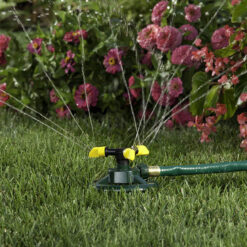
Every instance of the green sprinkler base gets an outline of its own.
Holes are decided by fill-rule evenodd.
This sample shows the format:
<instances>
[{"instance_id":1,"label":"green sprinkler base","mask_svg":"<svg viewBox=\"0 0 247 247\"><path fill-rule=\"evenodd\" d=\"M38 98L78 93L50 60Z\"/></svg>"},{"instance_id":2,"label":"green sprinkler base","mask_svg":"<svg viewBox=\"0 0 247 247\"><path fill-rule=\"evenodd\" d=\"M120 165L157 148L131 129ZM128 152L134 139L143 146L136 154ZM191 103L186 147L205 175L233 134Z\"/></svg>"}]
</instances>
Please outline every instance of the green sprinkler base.
<instances>
[{"instance_id":1,"label":"green sprinkler base","mask_svg":"<svg viewBox=\"0 0 247 247\"><path fill-rule=\"evenodd\" d=\"M154 182L148 182L138 175L134 175L132 183L125 183L127 184L121 183L123 184L112 183L111 180L110 175L107 175L95 183L95 185L98 190L109 191L119 191L123 190L127 192L129 192L135 190L144 191L148 189L148 188L157 187L159 186Z\"/></svg>"}]
</instances>

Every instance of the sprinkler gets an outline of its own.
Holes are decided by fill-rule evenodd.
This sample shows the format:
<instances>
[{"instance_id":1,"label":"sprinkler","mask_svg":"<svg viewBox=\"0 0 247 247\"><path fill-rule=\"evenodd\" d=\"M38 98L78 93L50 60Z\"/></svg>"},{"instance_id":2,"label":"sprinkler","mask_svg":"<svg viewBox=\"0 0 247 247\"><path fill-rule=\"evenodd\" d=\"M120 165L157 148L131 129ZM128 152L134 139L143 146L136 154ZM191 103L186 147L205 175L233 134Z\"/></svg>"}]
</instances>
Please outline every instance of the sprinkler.
<instances>
[{"instance_id":1,"label":"sprinkler","mask_svg":"<svg viewBox=\"0 0 247 247\"><path fill-rule=\"evenodd\" d=\"M105 147L96 147L91 150L89 154L90 158L106 157L110 156L115 156L116 162L116 167L108 169L108 175L97 181L95 185L98 190L113 191L119 191L122 189L126 191L139 190L144 191L149 188L153 187L157 187L157 183L148 181L149 177L169 176L192 175L200 174L223 173L241 171L247 171L247 161L229 162L209 164L178 166L148 166L144 164L140 164L135 167L130 167L130 161L134 161L136 156L149 155L149 150L143 145L137 145L136 147L128 148L112 149Z\"/></svg>"}]
</instances>

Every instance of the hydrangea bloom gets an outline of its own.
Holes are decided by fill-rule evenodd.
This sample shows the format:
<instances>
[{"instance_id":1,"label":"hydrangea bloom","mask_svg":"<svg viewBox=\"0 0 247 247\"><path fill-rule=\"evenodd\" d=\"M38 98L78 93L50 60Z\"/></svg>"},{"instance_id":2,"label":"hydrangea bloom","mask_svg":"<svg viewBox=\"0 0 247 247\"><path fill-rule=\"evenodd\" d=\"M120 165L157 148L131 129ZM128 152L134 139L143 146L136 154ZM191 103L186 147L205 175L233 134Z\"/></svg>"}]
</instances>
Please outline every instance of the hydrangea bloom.
<instances>
[{"instance_id":1,"label":"hydrangea bloom","mask_svg":"<svg viewBox=\"0 0 247 247\"><path fill-rule=\"evenodd\" d=\"M107 72L113 74L114 74L121 71L122 64L122 60L123 51L116 48L110 50L107 55L105 55L103 64L104 64L105 67Z\"/></svg>"},{"instance_id":2,"label":"hydrangea bloom","mask_svg":"<svg viewBox=\"0 0 247 247\"><path fill-rule=\"evenodd\" d=\"M214 32L211 38L211 42L213 49L221 49L228 46L229 44L229 36L227 35L225 27L221 27L223 28L220 28L214 31Z\"/></svg>"},{"instance_id":3,"label":"hydrangea bloom","mask_svg":"<svg viewBox=\"0 0 247 247\"><path fill-rule=\"evenodd\" d=\"M163 106L170 105L170 106L174 104L175 103L175 99L176 98L172 97L165 92L164 93L165 85L164 85L162 90L161 86L157 83L159 82L155 81L151 90L151 94L154 101L157 102L158 102L159 105Z\"/></svg>"},{"instance_id":4,"label":"hydrangea bloom","mask_svg":"<svg viewBox=\"0 0 247 247\"><path fill-rule=\"evenodd\" d=\"M141 47L145 49L150 50L154 48L155 48L156 44L157 35L158 35L160 28L159 26L154 24L153 24L148 25L148 26L138 33L137 41Z\"/></svg>"},{"instance_id":5,"label":"hydrangea bloom","mask_svg":"<svg viewBox=\"0 0 247 247\"><path fill-rule=\"evenodd\" d=\"M1 53L5 52L8 47L9 43L9 42L11 39L11 38L2 34L1 36L0 34L0 55L1 57Z\"/></svg>"},{"instance_id":6,"label":"hydrangea bloom","mask_svg":"<svg viewBox=\"0 0 247 247\"><path fill-rule=\"evenodd\" d=\"M27 49L28 49L30 53L35 54L41 55L42 41L44 40L41 38L34 38L36 39L32 40L32 42L28 44Z\"/></svg>"},{"instance_id":7,"label":"hydrangea bloom","mask_svg":"<svg viewBox=\"0 0 247 247\"><path fill-rule=\"evenodd\" d=\"M192 4L189 4L188 6L184 8L185 12L185 19L190 22L195 22L200 19L201 15L201 12L200 7Z\"/></svg>"},{"instance_id":8,"label":"hydrangea bloom","mask_svg":"<svg viewBox=\"0 0 247 247\"><path fill-rule=\"evenodd\" d=\"M182 36L181 32L177 29L171 26L166 26L163 28L161 28L159 33L158 34L156 44L157 44L157 48L161 50L162 52L166 52L174 49L182 43Z\"/></svg>"},{"instance_id":9,"label":"hydrangea bloom","mask_svg":"<svg viewBox=\"0 0 247 247\"><path fill-rule=\"evenodd\" d=\"M58 117L61 118L66 118L64 117L69 118L70 117L70 113L67 107L65 106L59 108L57 108L56 111Z\"/></svg>"},{"instance_id":10,"label":"hydrangea bloom","mask_svg":"<svg viewBox=\"0 0 247 247\"><path fill-rule=\"evenodd\" d=\"M188 123L190 121L194 121L194 117L191 114L188 108L188 107L184 109L183 109L186 104L184 104L179 106L178 106L173 109L172 114L172 118L177 124L184 125Z\"/></svg>"},{"instance_id":11,"label":"hydrangea bloom","mask_svg":"<svg viewBox=\"0 0 247 247\"><path fill-rule=\"evenodd\" d=\"M78 108L85 110L83 111L88 111L88 107L89 109L91 106L95 107L98 101L98 98L99 92L97 88L91 84L87 83L83 84L81 84L76 91L74 97L74 99Z\"/></svg>"},{"instance_id":12,"label":"hydrangea bloom","mask_svg":"<svg viewBox=\"0 0 247 247\"><path fill-rule=\"evenodd\" d=\"M61 67L64 68L65 68L65 72L66 74L70 72L68 71L75 72L75 67L74 69L75 63L74 59L75 55L70 49L68 52L67 50L67 54L66 58L62 59L60 63Z\"/></svg>"},{"instance_id":13,"label":"hydrangea bloom","mask_svg":"<svg viewBox=\"0 0 247 247\"><path fill-rule=\"evenodd\" d=\"M168 1L161 1L157 3L154 7L152 12L152 16L151 18L153 23L157 25L160 25L162 18L162 17L166 10L168 5Z\"/></svg>"},{"instance_id":14,"label":"hydrangea bloom","mask_svg":"<svg viewBox=\"0 0 247 247\"><path fill-rule=\"evenodd\" d=\"M182 25L179 29L182 33L182 34L186 34L183 38L186 40L190 41L194 41L198 35L198 33L197 29L193 26L189 24L184 24L186 25Z\"/></svg>"},{"instance_id":15,"label":"hydrangea bloom","mask_svg":"<svg viewBox=\"0 0 247 247\"><path fill-rule=\"evenodd\" d=\"M4 105L4 101L5 103L9 98L9 96L5 93L6 89L6 85L7 87L6 83L2 83L4 84L0 84L0 107Z\"/></svg>"},{"instance_id":16,"label":"hydrangea bloom","mask_svg":"<svg viewBox=\"0 0 247 247\"><path fill-rule=\"evenodd\" d=\"M178 77L174 78L169 82L169 84L168 88L169 94L170 96L174 98L176 98L181 94L183 93L183 84L182 80Z\"/></svg>"},{"instance_id":17,"label":"hydrangea bloom","mask_svg":"<svg viewBox=\"0 0 247 247\"><path fill-rule=\"evenodd\" d=\"M86 30L76 30L78 31L73 31L67 32L64 36L63 40L69 43L73 43L77 44L79 43L81 38L85 39L84 40L88 38L88 32L87 34Z\"/></svg>"},{"instance_id":18,"label":"hydrangea bloom","mask_svg":"<svg viewBox=\"0 0 247 247\"><path fill-rule=\"evenodd\" d=\"M138 98L139 97L141 93L141 89L139 88L130 88L135 84L135 80L134 76L131 76L128 81L128 83L130 90L131 95L135 98ZM144 77L140 75L140 78L142 78Z\"/></svg>"},{"instance_id":19,"label":"hydrangea bloom","mask_svg":"<svg viewBox=\"0 0 247 247\"><path fill-rule=\"evenodd\" d=\"M193 52L197 51L198 49L192 46L186 45L182 45L174 50L172 54L171 62L174 64L180 65L184 65L190 67L194 66L197 68L199 67L200 63L200 61L198 61L194 60L192 56L193 56L192 53Z\"/></svg>"},{"instance_id":20,"label":"hydrangea bloom","mask_svg":"<svg viewBox=\"0 0 247 247\"><path fill-rule=\"evenodd\" d=\"M49 94L50 96L50 102L55 103L59 100L59 99L56 94L54 89L52 89Z\"/></svg>"}]
</instances>

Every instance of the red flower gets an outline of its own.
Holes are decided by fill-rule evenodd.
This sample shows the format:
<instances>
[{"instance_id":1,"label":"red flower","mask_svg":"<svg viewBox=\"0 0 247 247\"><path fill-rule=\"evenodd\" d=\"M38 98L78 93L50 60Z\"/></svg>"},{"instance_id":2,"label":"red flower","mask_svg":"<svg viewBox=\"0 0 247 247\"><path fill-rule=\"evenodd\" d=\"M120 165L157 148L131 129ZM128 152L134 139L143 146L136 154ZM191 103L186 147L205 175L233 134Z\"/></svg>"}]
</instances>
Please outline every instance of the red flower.
<instances>
[{"instance_id":1,"label":"red flower","mask_svg":"<svg viewBox=\"0 0 247 247\"><path fill-rule=\"evenodd\" d=\"M68 52L67 50L67 54L66 58L62 59L60 63L61 67L64 68L65 68L65 73L68 74L71 70L71 72L75 72L75 67L74 69L75 63L74 59L75 55L70 49Z\"/></svg>"},{"instance_id":2,"label":"red flower","mask_svg":"<svg viewBox=\"0 0 247 247\"><path fill-rule=\"evenodd\" d=\"M67 32L64 36L63 40L67 42L72 43L78 44L79 43L81 38L84 39L84 40L88 38L88 32L87 34L86 30L79 30L75 31Z\"/></svg>"},{"instance_id":3,"label":"red flower","mask_svg":"<svg viewBox=\"0 0 247 247\"><path fill-rule=\"evenodd\" d=\"M160 25L162 18L162 17L164 14L166 10L168 5L168 1L161 1L157 3L154 7L152 13L152 18L151 18L153 23L157 25Z\"/></svg>"},{"instance_id":4,"label":"red flower","mask_svg":"<svg viewBox=\"0 0 247 247\"><path fill-rule=\"evenodd\" d=\"M243 93L240 95L240 99L242 102L246 102L247 100L247 93Z\"/></svg>"},{"instance_id":5,"label":"red flower","mask_svg":"<svg viewBox=\"0 0 247 247\"><path fill-rule=\"evenodd\" d=\"M211 42L213 49L221 49L228 46L229 44L229 36L227 35L225 27L221 27L223 28L218 29L215 31L214 32L211 38Z\"/></svg>"},{"instance_id":6,"label":"red flower","mask_svg":"<svg viewBox=\"0 0 247 247\"><path fill-rule=\"evenodd\" d=\"M168 91L169 89L169 95L174 98L176 98L181 94L183 93L183 84L182 80L178 77L174 78L169 82Z\"/></svg>"},{"instance_id":7,"label":"red flower","mask_svg":"<svg viewBox=\"0 0 247 247\"><path fill-rule=\"evenodd\" d=\"M9 42L11 39L11 38L2 34L0 36L0 55L1 57L1 53L5 52L8 47L9 43Z\"/></svg>"},{"instance_id":8,"label":"red flower","mask_svg":"<svg viewBox=\"0 0 247 247\"><path fill-rule=\"evenodd\" d=\"M186 108L182 110L186 104L185 103L182 105L178 106L173 109L172 114L172 119L178 124L182 125L186 125L188 122L193 121L194 121L194 117L191 114L187 106Z\"/></svg>"},{"instance_id":9,"label":"red flower","mask_svg":"<svg viewBox=\"0 0 247 247\"><path fill-rule=\"evenodd\" d=\"M32 40L32 42L28 44L27 49L28 49L30 53L35 54L41 55L42 41L44 40L41 38L34 38L36 39Z\"/></svg>"},{"instance_id":10,"label":"red flower","mask_svg":"<svg viewBox=\"0 0 247 247\"><path fill-rule=\"evenodd\" d=\"M122 60L123 51L116 48L109 50L109 51L107 55L105 55L103 63L106 69L106 72L113 74L114 74L121 71L122 64Z\"/></svg>"},{"instance_id":11,"label":"red flower","mask_svg":"<svg viewBox=\"0 0 247 247\"><path fill-rule=\"evenodd\" d=\"M192 4L189 4L188 6L184 8L185 12L186 16L185 14L185 19L190 22L195 22L199 20L201 16L201 12L200 7Z\"/></svg>"},{"instance_id":12,"label":"red flower","mask_svg":"<svg viewBox=\"0 0 247 247\"><path fill-rule=\"evenodd\" d=\"M98 101L98 96L99 92L97 88L91 84L87 83L79 86L75 93L74 98L75 101L78 108L85 110L83 111L88 111L88 109L91 106L95 107Z\"/></svg>"},{"instance_id":13,"label":"red flower","mask_svg":"<svg viewBox=\"0 0 247 247\"><path fill-rule=\"evenodd\" d=\"M171 61L173 64L184 65L189 67L193 67L193 66L197 68L200 66L200 62L193 59L193 55L192 53L198 50L198 49L192 46L187 45L183 45L177 48L173 51Z\"/></svg>"},{"instance_id":14,"label":"red flower","mask_svg":"<svg viewBox=\"0 0 247 247\"><path fill-rule=\"evenodd\" d=\"M232 0L231 3L232 6L239 4L241 1L242 0Z\"/></svg>"},{"instance_id":15,"label":"red flower","mask_svg":"<svg viewBox=\"0 0 247 247\"><path fill-rule=\"evenodd\" d=\"M158 35L160 28L159 26L154 24L151 24L146 27L147 28L142 29L142 31L138 33L137 41L141 47L145 49L150 50L154 48L155 48L156 44L157 35Z\"/></svg>"},{"instance_id":16,"label":"red flower","mask_svg":"<svg viewBox=\"0 0 247 247\"><path fill-rule=\"evenodd\" d=\"M242 41L240 40L244 39L245 35L245 33L241 31L238 31L236 36L235 39L237 41Z\"/></svg>"},{"instance_id":17,"label":"red flower","mask_svg":"<svg viewBox=\"0 0 247 247\"><path fill-rule=\"evenodd\" d=\"M172 129L174 126L174 122L171 120L167 120L165 124L165 127L169 129Z\"/></svg>"},{"instance_id":18,"label":"red flower","mask_svg":"<svg viewBox=\"0 0 247 247\"><path fill-rule=\"evenodd\" d=\"M0 66L1 66L5 65L7 61L6 62L5 54L4 53L0 53Z\"/></svg>"},{"instance_id":19,"label":"red flower","mask_svg":"<svg viewBox=\"0 0 247 247\"><path fill-rule=\"evenodd\" d=\"M235 85L239 83L239 79L238 76L234 75L232 77L232 83Z\"/></svg>"},{"instance_id":20,"label":"red flower","mask_svg":"<svg viewBox=\"0 0 247 247\"><path fill-rule=\"evenodd\" d=\"M162 52L166 52L170 50L173 50L182 43L182 36L181 32L177 29L171 26L166 26L163 28L161 28L157 36L157 40L156 42L158 50L159 48Z\"/></svg>"},{"instance_id":21,"label":"red flower","mask_svg":"<svg viewBox=\"0 0 247 247\"><path fill-rule=\"evenodd\" d=\"M186 25L182 25L179 29L182 33L183 34L187 34L183 36L184 39L190 41L194 41L198 35L198 33L197 29L193 26L189 24L184 24Z\"/></svg>"},{"instance_id":22,"label":"red flower","mask_svg":"<svg viewBox=\"0 0 247 247\"><path fill-rule=\"evenodd\" d=\"M131 95L135 98L135 99L139 97L141 93L141 89L139 88L132 88L130 87L134 86L135 82L135 80L134 76L131 76L129 79L128 83L130 90ZM143 79L143 76L142 75L138 76L142 79Z\"/></svg>"},{"instance_id":23,"label":"red flower","mask_svg":"<svg viewBox=\"0 0 247 247\"><path fill-rule=\"evenodd\" d=\"M226 105L224 104L217 103L216 108L208 108L208 110L213 112L216 114L216 118L217 117L221 115L224 115L227 111Z\"/></svg>"},{"instance_id":24,"label":"red flower","mask_svg":"<svg viewBox=\"0 0 247 247\"><path fill-rule=\"evenodd\" d=\"M9 97L6 93L6 85L7 87L6 83L2 83L4 84L0 84L0 107L5 105L4 102L6 102L9 98Z\"/></svg>"},{"instance_id":25,"label":"red flower","mask_svg":"<svg viewBox=\"0 0 247 247\"><path fill-rule=\"evenodd\" d=\"M239 126L240 130L240 136L244 138L246 138L247 136L247 124L242 124Z\"/></svg>"},{"instance_id":26,"label":"red flower","mask_svg":"<svg viewBox=\"0 0 247 247\"><path fill-rule=\"evenodd\" d=\"M222 84L228 81L228 77L225 75L221 76L221 78L217 81Z\"/></svg>"},{"instance_id":27,"label":"red flower","mask_svg":"<svg viewBox=\"0 0 247 247\"><path fill-rule=\"evenodd\" d=\"M63 106L64 107L57 108L56 111L58 117L61 118L66 118L64 117L69 118L70 117L70 113L67 107Z\"/></svg>"},{"instance_id":28,"label":"red flower","mask_svg":"<svg viewBox=\"0 0 247 247\"><path fill-rule=\"evenodd\" d=\"M49 94L50 96L50 100L52 103L56 103L59 99L56 94L54 89L52 89Z\"/></svg>"},{"instance_id":29,"label":"red flower","mask_svg":"<svg viewBox=\"0 0 247 247\"><path fill-rule=\"evenodd\" d=\"M198 38L194 41L195 46L199 47L202 46L202 40Z\"/></svg>"},{"instance_id":30,"label":"red flower","mask_svg":"<svg viewBox=\"0 0 247 247\"><path fill-rule=\"evenodd\" d=\"M246 124L247 122L247 113L242 113L237 116L237 120L240 125Z\"/></svg>"}]
</instances>

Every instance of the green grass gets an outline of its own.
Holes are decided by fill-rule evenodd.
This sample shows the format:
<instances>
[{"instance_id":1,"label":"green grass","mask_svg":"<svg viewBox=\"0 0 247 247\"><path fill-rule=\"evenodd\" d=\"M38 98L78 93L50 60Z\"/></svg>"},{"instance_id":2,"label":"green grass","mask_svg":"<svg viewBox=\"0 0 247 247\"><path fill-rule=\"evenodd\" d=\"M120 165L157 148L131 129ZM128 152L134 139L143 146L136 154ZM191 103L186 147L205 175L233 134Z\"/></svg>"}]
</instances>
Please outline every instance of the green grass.
<instances>
[{"instance_id":1,"label":"green grass","mask_svg":"<svg viewBox=\"0 0 247 247\"><path fill-rule=\"evenodd\" d=\"M172 177L155 179L160 185L158 189L152 189L144 193L139 192L127 193L123 192L117 193L97 192L93 186L93 181L97 180L107 172L107 168L114 166L113 158L91 160L87 158L88 151L95 145L122 146L130 141L129 132L124 132L125 123L110 124L110 120L94 122L95 130L95 140L90 135L90 127L87 120L81 120L80 124L86 133L80 135L73 121L58 122L77 136L78 140L86 145L79 147L62 138L52 131L18 115L8 114L2 111L0 117L0 246L125 246L246 246L247 240L247 200L246 196L247 186L246 180L247 176L245 172L239 173ZM223 125L214 138L214 142L204 145L198 143L199 134L192 130L177 130L161 133L155 143L149 146L150 157L138 159L150 165L160 165L193 164L240 160L246 160L246 153L239 148L238 130L236 126Z\"/></svg>"}]
</instances>

